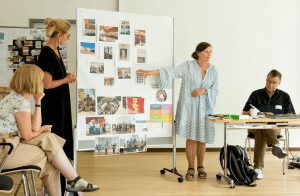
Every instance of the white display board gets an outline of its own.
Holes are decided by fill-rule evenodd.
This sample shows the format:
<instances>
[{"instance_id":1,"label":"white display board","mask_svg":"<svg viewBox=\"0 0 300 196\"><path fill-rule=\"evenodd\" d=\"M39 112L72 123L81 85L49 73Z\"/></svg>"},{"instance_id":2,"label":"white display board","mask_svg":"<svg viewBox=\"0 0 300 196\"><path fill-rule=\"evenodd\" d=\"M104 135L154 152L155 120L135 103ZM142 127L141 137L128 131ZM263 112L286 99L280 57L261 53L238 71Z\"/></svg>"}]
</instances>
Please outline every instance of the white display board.
<instances>
[{"instance_id":1,"label":"white display board","mask_svg":"<svg viewBox=\"0 0 300 196\"><path fill-rule=\"evenodd\" d=\"M95 138L119 135L121 140L124 137L134 133L145 134L147 138L147 145L153 145L172 144L172 115L173 111L172 96L172 87L165 89L159 89L157 83L157 77L149 77L145 79L136 75L136 70L141 69L156 69L167 66L173 66L173 18L116 12L85 9L80 8L77 12L77 88L78 95L77 124L77 150L93 149L95 146ZM95 126L101 126L96 128L97 131L91 131L90 127L93 126L95 121L100 122ZM122 140L119 146L122 147Z\"/></svg>"},{"instance_id":2,"label":"white display board","mask_svg":"<svg viewBox=\"0 0 300 196\"><path fill-rule=\"evenodd\" d=\"M8 87L9 85L10 80L13 74L13 70L14 69L10 68L10 63L11 64L8 59L11 56L13 56L8 49L8 45L13 45L13 40L20 39L20 38L30 40L43 39L44 35L44 33L43 29L35 29L23 27L1 27L0 25L0 86Z\"/></svg>"}]
</instances>

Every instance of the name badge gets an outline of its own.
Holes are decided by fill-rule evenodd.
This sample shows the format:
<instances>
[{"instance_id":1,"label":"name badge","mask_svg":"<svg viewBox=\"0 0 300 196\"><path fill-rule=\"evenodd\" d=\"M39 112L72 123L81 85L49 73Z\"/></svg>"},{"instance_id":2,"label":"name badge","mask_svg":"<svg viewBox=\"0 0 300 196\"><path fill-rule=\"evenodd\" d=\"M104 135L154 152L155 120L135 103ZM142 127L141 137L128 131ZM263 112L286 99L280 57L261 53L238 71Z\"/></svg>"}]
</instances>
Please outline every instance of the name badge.
<instances>
[{"instance_id":1,"label":"name badge","mask_svg":"<svg viewBox=\"0 0 300 196\"><path fill-rule=\"evenodd\" d=\"M275 105L275 109L282 110L282 105Z\"/></svg>"}]
</instances>

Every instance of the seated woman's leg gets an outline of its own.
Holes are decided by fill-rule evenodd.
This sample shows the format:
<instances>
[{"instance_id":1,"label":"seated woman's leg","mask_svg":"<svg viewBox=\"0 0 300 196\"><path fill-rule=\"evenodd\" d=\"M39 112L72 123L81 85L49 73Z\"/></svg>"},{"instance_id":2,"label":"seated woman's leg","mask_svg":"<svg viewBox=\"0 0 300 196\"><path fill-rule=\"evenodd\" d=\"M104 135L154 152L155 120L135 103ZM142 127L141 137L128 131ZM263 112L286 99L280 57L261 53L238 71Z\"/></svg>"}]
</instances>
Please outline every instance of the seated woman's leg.
<instances>
[{"instance_id":1,"label":"seated woman's leg","mask_svg":"<svg viewBox=\"0 0 300 196\"><path fill-rule=\"evenodd\" d=\"M61 195L59 171L55 168L54 168L52 164L48 162L48 159L45 153L41 148L37 146L24 143L20 143L16 146L14 146L14 150L12 154L7 161L5 165L5 169L13 168L22 166L27 165L35 165L41 168L41 172L39 174L39 178L41 178L46 189L50 194L51 195Z\"/></svg>"},{"instance_id":2,"label":"seated woman's leg","mask_svg":"<svg viewBox=\"0 0 300 196\"><path fill-rule=\"evenodd\" d=\"M41 147L46 154L48 159L48 162L52 164L68 181L72 181L77 178L75 185L74 183L74 190L81 191L90 191L99 190L98 186L89 184L88 182L83 179L78 179L78 175L77 173L71 164L65 153L62 148L63 144L64 144L65 140L56 135L52 133L44 133L31 140L26 142L26 144L28 144L35 145Z\"/></svg>"}]
</instances>

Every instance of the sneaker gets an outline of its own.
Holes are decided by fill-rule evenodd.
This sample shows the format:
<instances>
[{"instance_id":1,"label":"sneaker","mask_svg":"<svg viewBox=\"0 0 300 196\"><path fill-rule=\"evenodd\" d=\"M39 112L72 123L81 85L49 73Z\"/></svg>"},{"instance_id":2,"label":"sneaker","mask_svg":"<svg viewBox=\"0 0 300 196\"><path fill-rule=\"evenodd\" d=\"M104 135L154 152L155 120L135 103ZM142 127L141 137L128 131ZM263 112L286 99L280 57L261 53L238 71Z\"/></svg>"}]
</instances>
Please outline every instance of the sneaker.
<instances>
[{"instance_id":1,"label":"sneaker","mask_svg":"<svg viewBox=\"0 0 300 196\"><path fill-rule=\"evenodd\" d=\"M255 169L256 174L257 172L257 179L259 180L263 179L263 175L262 170L257 168L258 169Z\"/></svg>"},{"instance_id":2,"label":"sneaker","mask_svg":"<svg viewBox=\"0 0 300 196\"><path fill-rule=\"evenodd\" d=\"M280 159L281 159L287 156L287 152L283 150L283 149L278 142L277 144L273 145L272 150L272 154Z\"/></svg>"}]
</instances>

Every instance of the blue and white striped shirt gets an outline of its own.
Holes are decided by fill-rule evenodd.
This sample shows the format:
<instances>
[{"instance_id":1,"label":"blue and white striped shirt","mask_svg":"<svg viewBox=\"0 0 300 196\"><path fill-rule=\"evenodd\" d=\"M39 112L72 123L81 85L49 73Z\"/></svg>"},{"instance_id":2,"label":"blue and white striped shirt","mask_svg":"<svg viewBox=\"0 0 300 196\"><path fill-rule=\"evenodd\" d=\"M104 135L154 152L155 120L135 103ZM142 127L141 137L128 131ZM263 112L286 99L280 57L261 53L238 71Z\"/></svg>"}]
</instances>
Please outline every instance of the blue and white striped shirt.
<instances>
[{"instance_id":1,"label":"blue and white striped shirt","mask_svg":"<svg viewBox=\"0 0 300 196\"><path fill-rule=\"evenodd\" d=\"M180 137L202 142L205 143L214 143L215 131L213 122L208 120L208 114L213 114L213 110L215 106L216 101L216 97L218 93L218 73L213 65L209 65L206 71L204 78L202 78L201 70L198 65L196 59L191 61L187 61L180 65L175 67L168 67L159 69L160 73L159 85L162 89L170 85L173 79L182 78L182 80L179 98L177 106L176 118L176 130ZM208 94L195 97L191 95L193 91L200 88L207 89Z\"/></svg>"}]
</instances>

